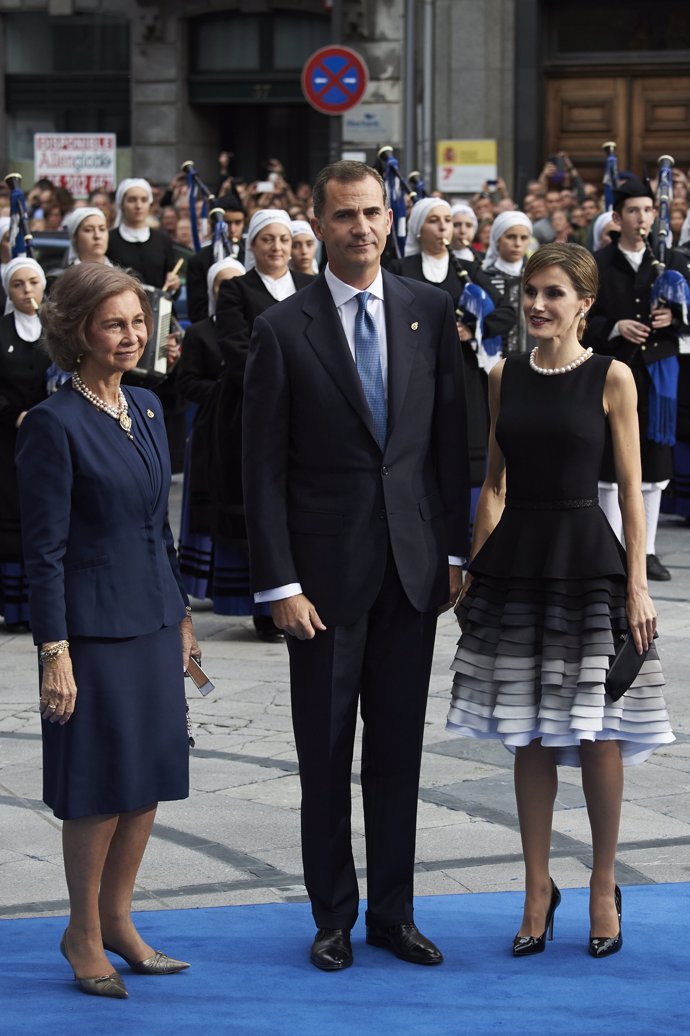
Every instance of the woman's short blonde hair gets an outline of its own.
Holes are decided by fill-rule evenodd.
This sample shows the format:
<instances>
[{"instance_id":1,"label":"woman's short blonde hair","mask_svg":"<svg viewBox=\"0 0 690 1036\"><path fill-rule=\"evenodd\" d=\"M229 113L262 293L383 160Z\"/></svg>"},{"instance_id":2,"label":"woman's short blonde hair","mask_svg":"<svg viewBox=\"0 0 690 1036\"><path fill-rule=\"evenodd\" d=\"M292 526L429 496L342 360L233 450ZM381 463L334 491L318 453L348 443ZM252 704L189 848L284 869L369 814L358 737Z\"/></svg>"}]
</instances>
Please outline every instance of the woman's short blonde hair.
<instances>
[{"instance_id":1,"label":"woman's short blonde hair","mask_svg":"<svg viewBox=\"0 0 690 1036\"><path fill-rule=\"evenodd\" d=\"M105 299L128 292L134 292L140 303L149 336L153 333L153 317L149 300L141 284L134 278L121 269L98 263L86 262L71 266L59 277L41 311L41 321L44 329L47 350L53 362L64 371L71 372L75 370L81 357L89 352L88 332L96 310Z\"/></svg>"}]
</instances>

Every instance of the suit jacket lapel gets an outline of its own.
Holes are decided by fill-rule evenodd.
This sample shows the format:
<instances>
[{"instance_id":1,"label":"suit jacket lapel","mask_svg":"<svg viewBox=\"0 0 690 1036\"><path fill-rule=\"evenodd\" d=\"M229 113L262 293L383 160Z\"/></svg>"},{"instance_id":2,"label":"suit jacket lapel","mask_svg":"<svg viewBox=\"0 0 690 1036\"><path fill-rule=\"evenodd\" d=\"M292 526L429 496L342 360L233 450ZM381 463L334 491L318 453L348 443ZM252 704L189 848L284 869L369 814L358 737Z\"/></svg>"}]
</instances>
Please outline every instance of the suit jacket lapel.
<instances>
[{"instance_id":1,"label":"suit jacket lapel","mask_svg":"<svg viewBox=\"0 0 690 1036\"><path fill-rule=\"evenodd\" d=\"M373 420L351 352L340 319L324 276L320 275L305 295L303 310L311 319L306 329L306 337L320 360L347 400L357 413L375 438Z\"/></svg>"},{"instance_id":2,"label":"suit jacket lapel","mask_svg":"<svg viewBox=\"0 0 690 1036\"><path fill-rule=\"evenodd\" d=\"M403 405L418 343L420 330L424 335L424 328L420 325L419 314L414 310L415 295L404 282L383 270L384 296L384 305L386 316L387 349L388 357L388 434L390 439Z\"/></svg>"}]
</instances>

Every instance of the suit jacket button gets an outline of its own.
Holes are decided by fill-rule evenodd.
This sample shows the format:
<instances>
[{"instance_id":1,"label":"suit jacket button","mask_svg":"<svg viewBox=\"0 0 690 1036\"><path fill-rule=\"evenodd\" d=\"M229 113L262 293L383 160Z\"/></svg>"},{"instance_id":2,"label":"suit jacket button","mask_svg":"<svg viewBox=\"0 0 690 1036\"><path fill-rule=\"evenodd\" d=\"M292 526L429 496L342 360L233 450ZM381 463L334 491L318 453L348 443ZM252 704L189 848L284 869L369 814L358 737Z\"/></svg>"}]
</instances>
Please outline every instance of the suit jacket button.
<instances>
[{"instance_id":1,"label":"suit jacket button","mask_svg":"<svg viewBox=\"0 0 690 1036\"><path fill-rule=\"evenodd\" d=\"M384 465L381 470L383 476L387 476L389 473L389 468L385 465Z\"/></svg>"},{"instance_id":2,"label":"suit jacket button","mask_svg":"<svg viewBox=\"0 0 690 1036\"><path fill-rule=\"evenodd\" d=\"M378 518L381 520L385 520L386 516L386 512L381 510L378 514Z\"/></svg>"}]
</instances>

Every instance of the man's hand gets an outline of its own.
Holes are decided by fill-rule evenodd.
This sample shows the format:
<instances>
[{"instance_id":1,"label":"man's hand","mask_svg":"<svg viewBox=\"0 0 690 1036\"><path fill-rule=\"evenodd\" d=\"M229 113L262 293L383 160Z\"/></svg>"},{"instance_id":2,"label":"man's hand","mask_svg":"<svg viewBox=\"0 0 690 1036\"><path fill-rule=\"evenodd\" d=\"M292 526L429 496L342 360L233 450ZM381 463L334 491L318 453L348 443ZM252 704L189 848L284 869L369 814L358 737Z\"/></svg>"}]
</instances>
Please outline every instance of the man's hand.
<instances>
[{"instance_id":1,"label":"man's hand","mask_svg":"<svg viewBox=\"0 0 690 1036\"><path fill-rule=\"evenodd\" d=\"M455 606L456 601L461 592L463 583L463 571L461 566L453 565L449 565L449 583L450 587L449 600L439 608L439 615Z\"/></svg>"},{"instance_id":2,"label":"man's hand","mask_svg":"<svg viewBox=\"0 0 690 1036\"><path fill-rule=\"evenodd\" d=\"M269 603L274 624L288 634L294 636L300 640L313 639L317 631L325 631L326 627L322 622L314 606L304 594L299 594Z\"/></svg>"},{"instance_id":3,"label":"man's hand","mask_svg":"<svg viewBox=\"0 0 690 1036\"><path fill-rule=\"evenodd\" d=\"M644 343L649 335L650 330L646 325L631 319L625 319L618 322L618 328L619 334L627 340L635 344L640 344Z\"/></svg>"},{"instance_id":4,"label":"man's hand","mask_svg":"<svg viewBox=\"0 0 690 1036\"><path fill-rule=\"evenodd\" d=\"M657 329L671 326L672 320L672 310L668 307L658 307L653 310L652 315L652 328Z\"/></svg>"}]
</instances>

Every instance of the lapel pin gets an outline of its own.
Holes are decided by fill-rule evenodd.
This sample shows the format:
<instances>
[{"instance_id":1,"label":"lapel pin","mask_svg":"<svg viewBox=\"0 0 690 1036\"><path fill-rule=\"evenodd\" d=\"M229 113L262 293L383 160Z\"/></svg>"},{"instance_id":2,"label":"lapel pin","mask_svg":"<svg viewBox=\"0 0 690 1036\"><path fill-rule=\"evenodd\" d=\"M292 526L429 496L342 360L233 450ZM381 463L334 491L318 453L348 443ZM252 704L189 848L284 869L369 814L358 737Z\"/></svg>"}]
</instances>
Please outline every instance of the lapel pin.
<instances>
[{"instance_id":1,"label":"lapel pin","mask_svg":"<svg viewBox=\"0 0 690 1036\"><path fill-rule=\"evenodd\" d=\"M416 331L419 327L419 323L416 321L410 325L411 330Z\"/></svg>"},{"instance_id":2,"label":"lapel pin","mask_svg":"<svg viewBox=\"0 0 690 1036\"><path fill-rule=\"evenodd\" d=\"M146 413L149 418L153 418L155 416L153 411L151 409L147 409Z\"/></svg>"}]
</instances>

